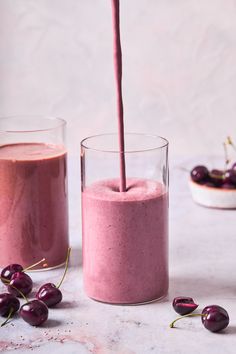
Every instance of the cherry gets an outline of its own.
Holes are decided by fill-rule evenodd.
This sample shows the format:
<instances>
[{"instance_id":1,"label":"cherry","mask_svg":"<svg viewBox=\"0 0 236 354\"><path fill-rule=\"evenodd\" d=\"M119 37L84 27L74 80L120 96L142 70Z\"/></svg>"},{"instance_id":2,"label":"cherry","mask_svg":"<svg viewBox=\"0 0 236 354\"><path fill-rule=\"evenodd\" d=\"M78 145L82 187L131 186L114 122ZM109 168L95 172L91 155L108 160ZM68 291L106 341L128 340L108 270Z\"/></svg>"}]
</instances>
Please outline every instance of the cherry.
<instances>
[{"instance_id":1,"label":"cherry","mask_svg":"<svg viewBox=\"0 0 236 354\"><path fill-rule=\"evenodd\" d=\"M204 308L201 314L197 313L198 314L194 314L190 313L177 318L170 324L170 328L174 328L175 321L176 322L187 317L201 317L202 322L205 328L212 332L218 332L224 329L228 326L229 322L229 316L226 310L223 308L217 305L209 305Z\"/></svg>"},{"instance_id":2,"label":"cherry","mask_svg":"<svg viewBox=\"0 0 236 354\"><path fill-rule=\"evenodd\" d=\"M32 290L33 284L32 280L28 274L21 272L17 272L13 274L9 283L8 284L8 292L18 297L23 297L22 294L25 295L29 294Z\"/></svg>"},{"instance_id":3,"label":"cherry","mask_svg":"<svg viewBox=\"0 0 236 354\"><path fill-rule=\"evenodd\" d=\"M2 293L4 294L0 294L0 315L8 318L1 324L1 328L2 327L7 324L10 318L19 310L20 304L19 300L14 296L12 294L6 293Z\"/></svg>"},{"instance_id":4,"label":"cherry","mask_svg":"<svg viewBox=\"0 0 236 354\"><path fill-rule=\"evenodd\" d=\"M19 301L14 295L7 293L4 293L0 294L0 315L6 317L4 316L8 316L10 311L11 311L11 315L12 315L18 311L20 306L20 302Z\"/></svg>"},{"instance_id":5,"label":"cherry","mask_svg":"<svg viewBox=\"0 0 236 354\"><path fill-rule=\"evenodd\" d=\"M224 179L224 171L219 170L215 169L214 169L210 172L209 176L210 174L210 181L213 182L216 187L220 187L223 183Z\"/></svg>"},{"instance_id":6,"label":"cherry","mask_svg":"<svg viewBox=\"0 0 236 354\"><path fill-rule=\"evenodd\" d=\"M45 322L48 318L48 308L44 302L35 299L22 305L20 309L20 315L24 321L28 323L33 326L39 326Z\"/></svg>"},{"instance_id":7,"label":"cherry","mask_svg":"<svg viewBox=\"0 0 236 354\"><path fill-rule=\"evenodd\" d=\"M69 248L67 253L66 262L64 273L60 282L57 286L55 284L51 283L47 283L41 286L36 294L36 298L39 300L43 301L48 307L52 307L62 301L62 293L60 289L59 289L61 285L64 280L68 267L69 259L71 248Z\"/></svg>"},{"instance_id":8,"label":"cherry","mask_svg":"<svg viewBox=\"0 0 236 354\"><path fill-rule=\"evenodd\" d=\"M11 264L2 269L1 274L1 280L5 285L9 282L6 282L6 280L10 281L13 274L17 272L21 272L23 271L23 267L21 265L17 264Z\"/></svg>"},{"instance_id":9,"label":"cherry","mask_svg":"<svg viewBox=\"0 0 236 354\"><path fill-rule=\"evenodd\" d=\"M204 166L200 165L195 167L194 167L191 172L191 178L193 181L198 183L203 182L207 180L209 174L208 169Z\"/></svg>"},{"instance_id":10,"label":"cherry","mask_svg":"<svg viewBox=\"0 0 236 354\"><path fill-rule=\"evenodd\" d=\"M224 175L224 182L226 183L230 183L234 185L236 185L236 170L232 169L228 170L227 170Z\"/></svg>"},{"instance_id":11,"label":"cherry","mask_svg":"<svg viewBox=\"0 0 236 354\"><path fill-rule=\"evenodd\" d=\"M36 298L44 302L48 307L52 307L62 301L62 293L61 291L55 284L51 283L46 283L40 287L36 295Z\"/></svg>"},{"instance_id":12,"label":"cherry","mask_svg":"<svg viewBox=\"0 0 236 354\"><path fill-rule=\"evenodd\" d=\"M190 297L178 297L174 298L172 305L174 309L177 313L181 315L185 315L190 313L194 311L198 306L198 305L194 303L193 299Z\"/></svg>"},{"instance_id":13,"label":"cherry","mask_svg":"<svg viewBox=\"0 0 236 354\"><path fill-rule=\"evenodd\" d=\"M228 326L229 322L229 316L226 310L220 306L216 305L212 305L205 307L202 312L202 322L205 328L212 332L218 332L224 329Z\"/></svg>"},{"instance_id":14,"label":"cherry","mask_svg":"<svg viewBox=\"0 0 236 354\"><path fill-rule=\"evenodd\" d=\"M13 274L19 272L25 272L33 268L46 260L44 258L34 264L24 269L23 269L22 265L18 264L11 264L2 269L0 277L1 277L1 281L6 285L8 284L8 281L10 281ZM44 264L43 267L47 266L47 264Z\"/></svg>"}]
</instances>

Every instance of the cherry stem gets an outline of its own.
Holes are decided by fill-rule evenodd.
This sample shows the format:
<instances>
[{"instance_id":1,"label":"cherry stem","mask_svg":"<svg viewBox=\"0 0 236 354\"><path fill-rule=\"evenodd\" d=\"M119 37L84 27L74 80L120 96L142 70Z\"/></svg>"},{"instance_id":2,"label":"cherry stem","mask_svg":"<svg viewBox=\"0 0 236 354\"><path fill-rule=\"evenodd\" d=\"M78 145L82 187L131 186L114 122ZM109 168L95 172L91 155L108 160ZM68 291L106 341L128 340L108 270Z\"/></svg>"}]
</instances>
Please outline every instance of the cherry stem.
<instances>
[{"instance_id":1,"label":"cherry stem","mask_svg":"<svg viewBox=\"0 0 236 354\"><path fill-rule=\"evenodd\" d=\"M206 317L206 314L186 314L188 315L184 315L177 318L169 325L170 328L174 328L174 326L175 322L176 322L184 318L191 317L200 317L198 316L202 317Z\"/></svg>"},{"instance_id":2,"label":"cherry stem","mask_svg":"<svg viewBox=\"0 0 236 354\"><path fill-rule=\"evenodd\" d=\"M10 282L11 281L6 278L2 277L0 277L0 278L4 283L8 283L9 285Z\"/></svg>"},{"instance_id":3,"label":"cherry stem","mask_svg":"<svg viewBox=\"0 0 236 354\"><path fill-rule=\"evenodd\" d=\"M11 287L17 291L26 302L29 302L26 296L17 288L13 285L10 284L11 281L5 278L1 277L0 278L1 280L6 283Z\"/></svg>"},{"instance_id":4,"label":"cherry stem","mask_svg":"<svg viewBox=\"0 0 236 354\"><path fill-rule=\"evenodd\" d=\"M71 248L68 248L65 267L64 273L60 282L57 286L57 288L61 288L60 287L63 282L67 272L68 268L69 260L70 256Z\"/></svg>"},{"instance_id":5,"label":"cherry stem","mask_svg":"<svg viewBox=\"0 0 236 354\"><path fill-rule=\"evenodd\" d=\"M229 146L230 144L235 151L236 149L236 147L232 140L230 136L228 136L226 142Z\"/></svg>"},{"instance_id":6,"label":"cherry stem","mask_svg":"<svg viewBox=\"0 0 236 354\"><path fill-rule=\"evenodd\" d=\"M224 176L222 175L223 176L212 173L209 173L209 176L216 179L221 180L225 179L224 178Z\"/></svg>"},{"instance_id":7,"label":"cherry stem","mask_svg":"<svg viewBox=\"0 0 236 354\"><path fill-rule=\"evenodd\" d=\"M14 310L11 306L11 308L8 315L6 319L1 325L1 327L2 327L7 324L13 313Z\"/></svg>"},{"instance_id":8,"label":"cherry stem","mask_svg":"<svg viewBox=\"0 0 236 354\"><path fill-rule=\"evenodd\" d=\"M226 142L223 143L225 158L225 166L224 170L226 171L228 167L228 165L230 161L228 154L228 151Z\"/></svg>"},{"instance_id":9,"label":"cherry stem","mask_svg":"<svg viewBox=\"0 0 236 354\"><path fill-rule=\"evenodd\" d=\"M25 272L35 267L45 261L45 258L42 259L34 264L26 268L24 268L22 272Z\"/></svg>"}]
</instances>

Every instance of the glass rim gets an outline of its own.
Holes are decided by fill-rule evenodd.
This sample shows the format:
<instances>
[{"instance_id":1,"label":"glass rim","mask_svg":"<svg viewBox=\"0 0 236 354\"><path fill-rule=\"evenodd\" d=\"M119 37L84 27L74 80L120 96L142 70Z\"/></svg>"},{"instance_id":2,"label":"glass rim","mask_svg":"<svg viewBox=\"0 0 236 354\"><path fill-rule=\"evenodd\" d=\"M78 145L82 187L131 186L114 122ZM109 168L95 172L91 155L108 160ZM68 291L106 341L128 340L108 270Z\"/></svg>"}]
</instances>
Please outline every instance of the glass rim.
<instances>
[{"instance_id":1,"label":"glass rim","mask_svg":"<svg viewBox=\"0 0 236 354\"><path fill-rule=\"evenodd\" d=\"M160 145L152 148L140 149L131 150L127 151L124 151L125 154L134 153L138 153L150 151L159 150L168 147L169 143L169 141L165 138L161 136L152 134L138 133L137 133L128 132L123 135L125 136L129 135L134 136L146 137L154 139L158 139L162 140L163 144ZM87 150L100 152L113 153L120 154L120 150L111 150L99 149L91 147L85 145L86 141L89 141L90 139L108 136L117 136L118 138L118 133L102 133L104 134L99 134L90 136L83 139L80 143L81 148L83 148Z\"/></svg>"},{"instance_id":2,"label":"glass rim","mask_svg":"<svg viewBox=\"0 0 236 354\"><path fill-rule=\"evenodd\" d=\"M18 115L4 116L0 116L0 122L4 120L15 120L19 119L19 121L25 119L30 118L31 116L32 121L37 120L41 120L58 122L58 124L53 127L44 128L32 129L21 129L23 130L15 129L1 129L0 127L0 133L12 133L16 134L17 133L21 134L24 133L45 132L49 131L62 127L66 126L67 122L63 118L59 117L48 116L38 115L33 115L27 114L25 115Z\"/></svg>"}]
</instances>

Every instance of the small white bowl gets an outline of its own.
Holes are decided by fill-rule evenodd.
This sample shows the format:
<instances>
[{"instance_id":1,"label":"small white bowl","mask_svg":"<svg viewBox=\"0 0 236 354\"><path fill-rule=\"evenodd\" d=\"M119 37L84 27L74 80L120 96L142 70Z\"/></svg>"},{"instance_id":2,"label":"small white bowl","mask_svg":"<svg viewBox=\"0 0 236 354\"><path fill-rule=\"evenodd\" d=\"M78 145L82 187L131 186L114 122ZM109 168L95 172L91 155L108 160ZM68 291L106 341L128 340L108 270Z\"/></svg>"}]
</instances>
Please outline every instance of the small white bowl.
<instances>
[{"instance_id":1,"label":"small white bowl","mask_svg":"<svg viewBox=\"0 0 236 354\"><path fill-rule=\"evenodd\" d=\"M189 180L189 184L193 200L197 203L203 206L211 208L226 209L236 209L236 189L226 189L216 188L198 184L198 183L194 182L191 180Z\"/></svg>"}]
</instances>

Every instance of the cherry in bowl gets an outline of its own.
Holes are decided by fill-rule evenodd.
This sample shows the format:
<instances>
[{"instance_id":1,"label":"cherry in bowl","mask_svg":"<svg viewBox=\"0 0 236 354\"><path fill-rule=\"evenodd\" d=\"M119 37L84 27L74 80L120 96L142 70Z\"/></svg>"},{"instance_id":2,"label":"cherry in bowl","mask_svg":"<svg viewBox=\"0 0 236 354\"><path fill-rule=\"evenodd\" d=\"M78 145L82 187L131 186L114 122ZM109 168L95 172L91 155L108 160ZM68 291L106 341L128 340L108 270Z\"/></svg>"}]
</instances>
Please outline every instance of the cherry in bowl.
<instances>
[{"instance_id":1,"label":"cherry in bowl","mask_svg":"<svg viewBox=\"0 0 236 354\"><path fill-rule=\"evenodd\" d=\"M207 181L208 177L209 177L209 173L208 169L204 166L203 165L199 165L194 167L191 172L191 178L194 182L198 183L202 183L206 181Z\"/></svg>"}]
</instances>

